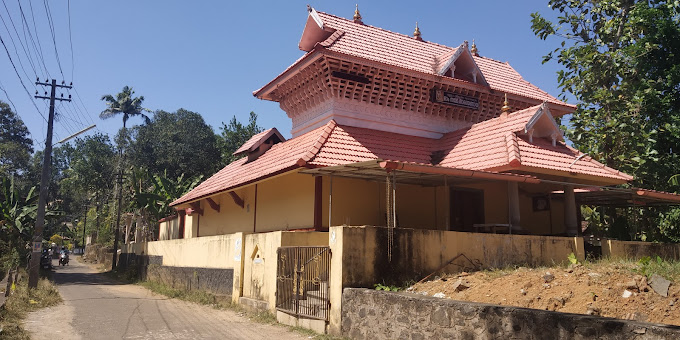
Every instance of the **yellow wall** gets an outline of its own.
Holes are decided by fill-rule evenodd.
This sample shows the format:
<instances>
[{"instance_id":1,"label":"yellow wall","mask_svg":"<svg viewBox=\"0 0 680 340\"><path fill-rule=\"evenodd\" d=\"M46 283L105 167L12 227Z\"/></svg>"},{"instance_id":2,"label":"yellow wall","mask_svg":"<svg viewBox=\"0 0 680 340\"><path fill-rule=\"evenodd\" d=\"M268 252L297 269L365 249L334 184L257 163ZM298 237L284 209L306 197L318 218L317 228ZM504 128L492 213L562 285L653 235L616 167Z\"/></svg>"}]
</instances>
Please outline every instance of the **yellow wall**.
<instances>
[{"instance_id":1,"label":"yellow wall","mask_svg":"<svg viewBox=\"0 0 680 340\"><path fill-rule=\"evenodd\" d=\"M268 302L269 311L275 312L276 296L277 254L278 247L291 246L323 246L328 245L328 233L324 232L287 232L278 231L246 235L244 241L243 274L243 287L242 296L249 298Z\"/></svg>"},{"instance_id":2,"label":"yellow wall","mask_svg":"<svg viewBox=\"0 0 680 340\"><path fill-rule=\"evenodd\" d=\"M329 331L338 335L340 330L342 289L346 287L369 287L387 280L400 280L419 279L438 269L459 254L463 253L472 261L484 268L502 267L513 264L544 265L566 262L569 254L573 253L583 262L585 255L582 238L520 235L487 234L432 230L400 229L395 230L392 262L387 260L387 245L386 228L366 227L331 227L329 233L329 244L332 251L330 292L331 306ZM462 266L470 266L470 261L461 257L452 263ZM456 271L462 268L454 265L449 265L443 271Z\"/></svg>"},{"instance_id":3,"label":"yellow wall","mask_svg":"<svg viewBox=\"0 0 680 340\"><path fill-rule=\"evenodd\" d=\"M312 176L295 173L291 173L268 180L257 184L257 202L255 202L256 190L256 185L251 185L234 191L244 202L244 207L242 208L234 202L229 193L225 192L211 197L221 207L219 212L213 210L205 200L200 200L200 205L204 212L198 224L198 236L217 235L238 232L262 232L309 228L313 227L314 211L314 180Z\"/></svg>"},{"instance_id":4,"label":"yellow wall","mask_svg":"<svg viewBox=\"0 0 680 340\"><path fill-rule=\"evenodd\" d=\"M190 267L217 268L233 268L239 265L240 261L235 260L238 248L237 241L242 239L242 233L237 233L233 234L198 238L166 240L128 244L121 248L124 253L128 252L132 253L148 255L163 256L163 266Z\"/></svg>"},{"instance_id":5,"label":"yellow wall","mask_svg":"<svg viewBox=\"0 0 680 340\"><path fill-rule=\"evenodd\" d=\"M198 202L205 214L186 216L185 237L207 236L243 232L262 232L311 228L314 222L314 176L296 173L290 173L257 183L257 205L255 201L255 184L235 191L244 202L244 209L237 205L227 192L211 197L221 207L219 212L212 209L204 199ZM386 225L386 195L384 182L337 177L333 177L331 226L346 225ZM444 186L432 187L397 183L396 202L398 226L406 228L440 230L447 230L447 220L450 214L448 192ZM533 212L532 196L545 192L550 192L550 188L520 183L520 219L522 228L528 234L559 234L565 232L563 205L561 199L552 199L550 211ZM451 181L450 189L462 188L482 190L484 194L485 223L508 224L508 187L506 182L488 181L461 184ZM321 205L323 227L328 227L330 182L330 176L324 176Z\"/></svg>"},{"instance_id":6,"label":"yellow wall","mask_svg":"<svg viewBox=\"0 0 680 340\"><path fill-rule=\"evenodd\" d=\"M603 257L619 258L626 259L637 260L645 256L655 257L658 256L666 260L680 260L680 244L670 243L656 243L633 241L602 240L602 253Z\"/></svg>"},{"instance_id":7,"label":"yellow wall","mask_svg":"<svg viewBox=\"0 0 680 340\"><path fill-rule=\"evenodd\" d=\"M204 215L200 217L199 236L205 236L225 234L237 232L252 232L253 228L254 186L247 187L235 190L236 194L244 201L244 207L242 208L234 202L229 193L224 193L211 197L221 207L219 212L213 210L203 199L201 202L201 207L204 211Z\"/></svg>"},{"instance_id":8,"label":"yellow wall","mask_svg":"<svg viewBox=\"0 0 680 340\"><path fill-rule=\"evenodd\" d=\"M308 228L313 227L314 217L314 178L309 175L295 173L279 177L258 184L257 203L257 221L256 232L262 232L278 230L286 230Z\"/></svg>"}]
</instances>

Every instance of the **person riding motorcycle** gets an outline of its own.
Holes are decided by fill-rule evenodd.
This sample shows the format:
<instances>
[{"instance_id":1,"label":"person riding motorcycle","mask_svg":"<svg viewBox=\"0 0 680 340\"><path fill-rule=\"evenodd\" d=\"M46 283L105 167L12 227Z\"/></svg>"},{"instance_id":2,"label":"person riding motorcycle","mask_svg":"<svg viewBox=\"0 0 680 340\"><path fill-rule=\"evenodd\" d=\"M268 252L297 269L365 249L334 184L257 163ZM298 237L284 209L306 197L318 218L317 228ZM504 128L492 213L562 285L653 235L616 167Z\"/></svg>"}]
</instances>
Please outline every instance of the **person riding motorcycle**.
<instances>
[{"instance_id":1,"label":"person riding motorcycle","mask_svg":"<svg viewBox=\"0 0 680 340\"><path fill-rule=\"evenodd\" d=\"M60 255L59 264L64 266L69 264L69 251L64 247L61 248Z\"/></svg>"}]
</instances>

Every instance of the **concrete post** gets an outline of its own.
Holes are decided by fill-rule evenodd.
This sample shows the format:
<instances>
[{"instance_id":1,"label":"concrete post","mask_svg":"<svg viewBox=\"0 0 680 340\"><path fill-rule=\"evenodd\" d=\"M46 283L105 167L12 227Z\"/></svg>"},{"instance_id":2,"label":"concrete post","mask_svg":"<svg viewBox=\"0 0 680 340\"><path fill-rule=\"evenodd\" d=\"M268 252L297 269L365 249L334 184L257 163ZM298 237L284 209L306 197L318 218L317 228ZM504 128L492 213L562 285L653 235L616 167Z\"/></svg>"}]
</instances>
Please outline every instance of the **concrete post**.
<instances>
[{"instance_id":1,"label":"concrete post","mask_svg":"<svg viewBox=\"0 0 680 340\"><path fill-rule=\"evenodd\" d=\"M569 236L576 236L578 233L578 225L577 218L576 203L573 185L564 185L564 200L565 198L564 207L565 211L564 212L565 225L566 231Z\"/></svg>"}]
</instances>

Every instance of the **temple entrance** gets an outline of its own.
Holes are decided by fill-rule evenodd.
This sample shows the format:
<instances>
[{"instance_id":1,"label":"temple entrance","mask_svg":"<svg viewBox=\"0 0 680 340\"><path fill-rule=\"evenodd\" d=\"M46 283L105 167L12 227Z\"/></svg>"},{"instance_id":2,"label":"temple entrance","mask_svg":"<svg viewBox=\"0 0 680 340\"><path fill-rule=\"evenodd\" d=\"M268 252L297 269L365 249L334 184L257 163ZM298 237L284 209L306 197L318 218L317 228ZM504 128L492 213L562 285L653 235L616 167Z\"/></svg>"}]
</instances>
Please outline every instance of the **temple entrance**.
<instances>
[{"instance_id":1,"label":"temple entrance","mask_svg":"<svg viewBox=\"0 0 680 340\"><path fill-rule=\"evenodd\" d=\"M455 231L463 231L470 232L474 231L473 225L477 224L481 224L485 223L484 212L484 192L480 190L456 188L451 188L450 193L450 216L451 220L450 225L450 230Z\"/></svg>"}]
</instances>

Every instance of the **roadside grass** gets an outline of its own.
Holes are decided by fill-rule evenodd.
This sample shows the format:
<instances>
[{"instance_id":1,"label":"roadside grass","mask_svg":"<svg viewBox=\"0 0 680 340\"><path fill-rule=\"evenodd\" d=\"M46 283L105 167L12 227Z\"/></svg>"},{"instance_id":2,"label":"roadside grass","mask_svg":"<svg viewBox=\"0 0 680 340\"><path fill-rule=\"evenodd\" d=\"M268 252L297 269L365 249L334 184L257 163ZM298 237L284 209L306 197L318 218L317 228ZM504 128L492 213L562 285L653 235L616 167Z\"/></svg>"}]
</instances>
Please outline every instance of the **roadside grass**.
<instances>
[{"instance_id":1,"label":"roadside grass","mask_svg":"<svg viewBox=\"0 0 680 340\"><path fill-rule=\"evenodd\" d=\"M311 330L301 327L296 327L280 324L277 321L275 315L268 311L253 311L245 309L241 305L233 303L230 298L216 295L205 291L177 289L155 281L140 281L135 274L128 271L110 271L103 273L116 280L139 285L148 289L155 293L168 297L196 303L209 306L219 310L229 310L247 318L252 321L262 324L272 325L284 328L300 334L314 340L348 340L347 338L334 336L325 334L319 334Z\"/></svg>"},{"instance_id":2,"label":"roadside grass","mask_svg":"<svg viewBox=\"0 0 680 340\"><path fill-rule=\"evenodd\" d=\"M27 274L24 270L21 274L23 278L17 285L12 295L8 299L4 307L0 311L0 339L30 339L30 335L21 325L28 313L43 308L56 305L62 301L62 299L54 284L46 278L41 278L38 284L37 290L28 290Z\"/></svg>"}]
</instances>

